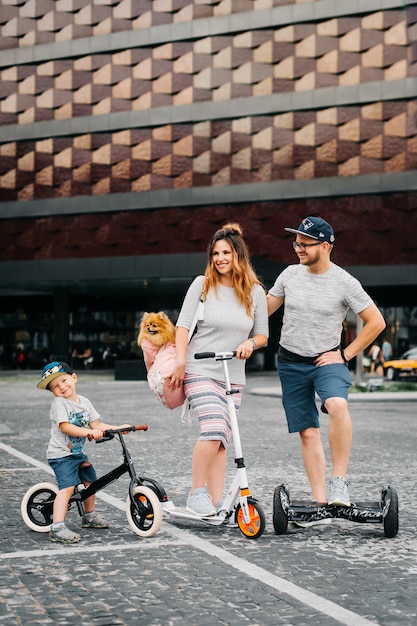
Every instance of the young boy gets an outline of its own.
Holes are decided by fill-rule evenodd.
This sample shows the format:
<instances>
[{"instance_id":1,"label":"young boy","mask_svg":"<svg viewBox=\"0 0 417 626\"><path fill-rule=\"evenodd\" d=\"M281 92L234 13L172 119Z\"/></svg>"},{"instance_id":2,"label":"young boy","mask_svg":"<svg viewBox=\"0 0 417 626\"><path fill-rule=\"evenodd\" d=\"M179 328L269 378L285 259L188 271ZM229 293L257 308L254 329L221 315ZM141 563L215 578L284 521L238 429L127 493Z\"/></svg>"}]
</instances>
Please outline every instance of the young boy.
<instances>
[{"instance_id":1,"label":"young boy","mask_svg":"<svg viewBox=\"0 0 417 626\"><path fill-rule=\"evenodd\" d=\"M66 544L80 542L80 535L66 527L65 521L69 500L76 486L82 482L87 488L97 477L94 468L83 451L85 440L99 440L103 435L105 430L119 428L130 425L114 426L100 422L100 416L87 398L77 394L76 389L77 376L67 363L54 361L48 364L43 369L38 388L50 390L55 397L51 405L50 418L52 423L50 440L47 450L47 459L55 474L59 490L54 502L53 519L49 534L49 541ZM82 518L82 527L103 529L110 525L94 511L95 494L84 501L84 514Z\"/></svg>"}]
</instances>

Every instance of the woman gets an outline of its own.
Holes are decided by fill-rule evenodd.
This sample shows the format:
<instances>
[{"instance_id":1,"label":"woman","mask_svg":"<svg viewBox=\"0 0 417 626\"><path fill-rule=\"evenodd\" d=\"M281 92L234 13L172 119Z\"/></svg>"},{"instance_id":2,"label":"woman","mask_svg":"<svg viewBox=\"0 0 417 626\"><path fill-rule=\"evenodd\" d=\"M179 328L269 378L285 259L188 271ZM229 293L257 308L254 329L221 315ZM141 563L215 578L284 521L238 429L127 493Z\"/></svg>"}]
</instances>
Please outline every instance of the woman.
<instances>
[{"instance_id":1,"label":"woman","mask_svg":"<svg viewBox=\"0 0 417 626\"><path fill-rule=\"evenodd\" d=\"M242 390L245 383L245 363L255 350L264 346L268 339L268 321L266 296L251 264L248 251L239 224L229 223L215 233L208 247L208 262L204 276L198 276L188 289L178 318L176 332L176 367L171 376L171 386L176 388L184 384L185 394L199 421L200 435L195 445L192 460L192 486L187 501L187 510L201 516L214 515L222 503L226 463L226 449L231 436L230 418L228 414L222 363L213 359L195 360L193 355L198 352L237 351L237 358L230 361L229 370L232 387L240 392L232 395L238 412ZM204 302L204 319L198 322L197 329L190 342L188 334L201 296Z\"/></svg>"}]
</instances>

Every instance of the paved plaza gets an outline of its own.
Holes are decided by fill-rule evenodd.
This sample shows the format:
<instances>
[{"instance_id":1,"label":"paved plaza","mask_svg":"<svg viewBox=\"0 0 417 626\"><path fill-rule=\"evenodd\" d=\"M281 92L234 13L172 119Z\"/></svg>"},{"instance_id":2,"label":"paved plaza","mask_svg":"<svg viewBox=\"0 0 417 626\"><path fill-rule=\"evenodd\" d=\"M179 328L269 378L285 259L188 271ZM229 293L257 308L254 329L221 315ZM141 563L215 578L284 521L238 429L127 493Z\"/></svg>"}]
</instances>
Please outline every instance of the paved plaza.
<instances>
[{"instance_id":1,"label":"paved plaza","mask_svg":"<svg viewBox=\"0 0 417 626\"><path fill-rule=\"evenodd\" d=\"M49 436L49 408L53 395L36 389L37 373L29 373L23 377L0 380L0 469L1 485L0 626L55 625L101 626L174 625L320 626L381 624L385 626L417 624L417 551L415 503L417 480L416 435L417 395L376 392L353 397L350 405L355 432L349 477L352 500L378 500L382 486L388 483L398 490L400 502L400 531L394 539L385 538L382 525L357 524L341 520L325 526L301 530L290 523L286 535L276 535L272 523L272 502L275 486L287 481L294 497L308 497L309 492L301 461L298 436L288 436L275 373L249 375L240 413L240 431L251 491L263 506L267 520L265 532L258 540L247 540L237 528L217 527L164 520L156 537L142 540L130 530L124 511L128 483L124 477L109 486L97 503L97 510L112 522L107 530L82 529L76 508L68 513L67 524L82 535L81 543L70 546L49 543L48 535L27 529L20 515L20 502L26 490L36 482L53 481L44 457ZM111 376L79 373L78 391L92 401L104 420L113 423L148 423L149 430L128 435L129 448L139 474L158 479L176 505L184 505L190 483L191 455L197 432L196 424L181 424L179 409L172 413L157 403L144 382L114 381ZM86 450L100 475L120 463L119 445L114 441L102 444L86 443ZM228 481L234 476L233 450L231 446L228 457ZM328 417L322 416L322 436L327 437Z\"/></svg>"}]
</instances>

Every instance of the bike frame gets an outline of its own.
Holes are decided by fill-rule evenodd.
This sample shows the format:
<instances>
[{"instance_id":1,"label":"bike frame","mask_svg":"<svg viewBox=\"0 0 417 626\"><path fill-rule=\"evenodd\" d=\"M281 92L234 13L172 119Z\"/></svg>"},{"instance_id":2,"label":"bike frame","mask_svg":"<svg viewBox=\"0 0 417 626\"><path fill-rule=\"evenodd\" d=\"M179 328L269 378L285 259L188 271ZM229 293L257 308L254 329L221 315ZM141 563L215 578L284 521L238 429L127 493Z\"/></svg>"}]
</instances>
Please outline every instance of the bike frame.
<instances>
[{"instance_id":1,"label":"bike frame","mask_svg":"<svg viewBox=\"0 0 417 626\"><path fill-rule=\"evenodd\" d=\"M76 489L70 499L69 504L75 503L81 517L84 512L83 502L90 497L106 487L113 482L120 478L123 474L128 473L130 477L129 492L129 496L132 503L136 506L136 502L133 496L133 491L136 486L142 484L146 481L153 485L158 496L161 501L168 498L163 489L155 480L144 477L137 476L133 462L124 439L123 434L127 429L121 430L106 430L104 437L96 441L97 444L112 440L117 435L122 449L123 459L123 463L106 474L98 478L87 487L80 485ZM135 426L130 428L135 431ZM147 430L147 427L141 430Z\"/></svg>"}]
</instances>

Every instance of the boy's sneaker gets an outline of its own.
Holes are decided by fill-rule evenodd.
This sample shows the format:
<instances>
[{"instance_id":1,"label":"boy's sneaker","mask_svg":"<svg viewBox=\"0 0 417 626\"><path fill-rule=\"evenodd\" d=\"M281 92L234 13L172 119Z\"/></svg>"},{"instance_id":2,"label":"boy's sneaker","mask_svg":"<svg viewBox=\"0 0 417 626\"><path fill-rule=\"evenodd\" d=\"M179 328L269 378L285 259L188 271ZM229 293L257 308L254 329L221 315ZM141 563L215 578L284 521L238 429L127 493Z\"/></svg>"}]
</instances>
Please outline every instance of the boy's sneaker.
<instances>
[{"instance_id":1,"label":"boy's sneaker","mask_svg":"<svg viewBox=\"0 0 417 626\"><path fill-rule=\"evenodd\" d=\"M67 528L65 524L60 525L55 529L53 523L50 528L49 535L49 540L52 542L67 544L71 544L76 543L80 541L80 535L74 532Z\"/></svg>"},{"instance_id":2,"label":"boy's sneaker","mask_svg":"<svg viewBox=\"0 0 417 626\"><path fill-rule=\"evenodd\" d=\"M193 495L187 498L186 509L188 511L202 517L211 516L216 515L216 509L213 505L211 495L208 494L206 488L196 488Z\"/></svg>"},{"instance_id":3,"label":"boy's sneaker","mask_svg":"<svg viewBox=\"0 0 417 626\"><path fill-rule=\"evenodd\" d=\"M82 518L82 528L89 528L104 529L109 527L109 523L105 520L99 515L95 511L92 515L84 514Z\"/></svg>"},{"instance_id":4,"label":"boy's sneaker","mask_svg":"<svg viewBox=\"0 0 417 626\"><path fill-rule=\"evenodd\" d=\"M333 519L329 518L324 518L322 519L314 520L307 522L309 521L302 521L292 520L294 525L299 526L297 527L305 528L322 525L327 525L331 523Z\"/></svg>"},{"instance_id":5,"label":"boy's sneaker","mask_svg":"<svg viewBox=\"0 0 417 626\"><path fill-rule=\"evenodd\" d=\"M348 490L348 484L346 480L341 476L336 476L330 483L330 493L328 501L328 505L335 505L349 507L350 505L350 500Z\"/></svg>"}]
</instances>

